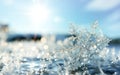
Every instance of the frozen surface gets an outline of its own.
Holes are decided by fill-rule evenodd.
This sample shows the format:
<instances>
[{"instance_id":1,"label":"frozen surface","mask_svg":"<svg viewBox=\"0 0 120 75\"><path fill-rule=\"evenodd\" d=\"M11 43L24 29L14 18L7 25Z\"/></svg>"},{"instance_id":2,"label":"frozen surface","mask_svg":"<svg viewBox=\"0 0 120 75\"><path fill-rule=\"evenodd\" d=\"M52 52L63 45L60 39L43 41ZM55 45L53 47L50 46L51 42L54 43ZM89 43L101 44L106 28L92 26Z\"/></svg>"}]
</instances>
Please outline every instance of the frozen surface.
<instances>
[{"instance_id":1,"label":"frozen surface","mask_svg":"<svg viewBox=\"0 0 120 75\"><path fill-rule=\"evenodd\" d=\"M70 29L70 34L71 36L67 38L63 41L56 41L54 36L49 36L51 35L44 36L41 40L36 42L32 41L10 42L9 43L2 40L0 42L0 75L71 75L69 74L78 75L119 75L120 73L120 60L119 51L116 53L115 49L111 48L108 48L108 44L110 40L104 35L103 34L99 28L97 22L95 22L91 27L90 29L79 27L81 28L72 25L72 26Z\"/></svg>"}]
</instances>

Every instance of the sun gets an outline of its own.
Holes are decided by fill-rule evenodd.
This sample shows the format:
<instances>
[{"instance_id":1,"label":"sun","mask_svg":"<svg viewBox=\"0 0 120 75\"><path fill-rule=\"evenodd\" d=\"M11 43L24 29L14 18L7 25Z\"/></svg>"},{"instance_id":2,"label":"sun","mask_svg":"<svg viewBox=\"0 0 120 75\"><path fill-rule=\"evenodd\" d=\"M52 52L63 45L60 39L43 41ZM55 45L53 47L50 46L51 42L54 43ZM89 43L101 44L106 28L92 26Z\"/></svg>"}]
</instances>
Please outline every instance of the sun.
<instances>
[{"instance_id":1,"label":"sun","mask_svg":"<svg viewBox=\"0 0 120 75\"><path fill-rule=\"evenodd\" d=\"M32 23L36 24L44 22L47 22L48 18L49 20L50 14L51 13L48 7L44 5L37 3L31 6L30 7L27 12L27 14L29 18L32 22Z\"/></svg>"}]
</instances>

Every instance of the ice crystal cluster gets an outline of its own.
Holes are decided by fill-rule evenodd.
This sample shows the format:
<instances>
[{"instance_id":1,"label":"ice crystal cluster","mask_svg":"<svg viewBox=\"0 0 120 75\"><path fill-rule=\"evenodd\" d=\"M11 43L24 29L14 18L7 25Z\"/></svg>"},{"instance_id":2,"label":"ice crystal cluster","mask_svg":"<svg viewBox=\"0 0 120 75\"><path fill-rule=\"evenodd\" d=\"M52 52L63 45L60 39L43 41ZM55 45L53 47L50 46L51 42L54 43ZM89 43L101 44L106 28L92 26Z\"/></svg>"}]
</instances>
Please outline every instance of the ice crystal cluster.
<instances>
[{"instance_id":1,"label":"ice crystal cluster","mask_svg":"<svg viewBox=\"0 0 120 75\"><path fill-rule=\"evenodd\" d=\"M64 41L60 40L56 41L55 37L53 36L48 35L43 37L41 40L41 41L36 42L32 41L26 42L27 41L17 42L12 42L10 43L3 41L0 42L0 75L119 75L120 65L118 64L119 62L119 56L116 56L113 48L112 50L107 47L110 40L105 36L103 34L98 25L97 20L90 28L80 27L76 27L78 26L71 25L70 32L70 36L64 39Z\"/></svg>"},{"instance_id":2,"label":"ice crystal cluster","mask_svg":"<svg viewBox=\"0 0 120 75\"><path fill-rule=\"evenodd\" d=\"M74 70L80 68L78 67L82 67L88 64L94 65L95 64L99 66L102 61L103 59L104 61L105 54L107 49L106 46L108 45L109 39L107 37L103 36L103 35L99 29L97 27L97 23L95 23L92 27L92 28L89 32L88 29L78 29L74 27L72 27L71 32L71 37L70 37L65 40L67 42L64 44L64 48L63 49L65 53L67 53L65 57L70 57L68 58L69 62L69 70Z\"/></svg>"}]
</instances>

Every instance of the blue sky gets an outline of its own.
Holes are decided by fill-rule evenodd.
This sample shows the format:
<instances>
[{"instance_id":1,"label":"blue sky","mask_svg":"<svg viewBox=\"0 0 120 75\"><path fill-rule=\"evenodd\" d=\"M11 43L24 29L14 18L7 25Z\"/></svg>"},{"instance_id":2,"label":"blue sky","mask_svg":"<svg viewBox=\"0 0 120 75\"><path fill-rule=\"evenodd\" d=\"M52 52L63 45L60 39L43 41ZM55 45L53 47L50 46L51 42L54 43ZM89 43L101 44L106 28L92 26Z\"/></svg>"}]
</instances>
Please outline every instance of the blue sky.
<instances>
[{"instance_id":1,"label":"blue sky","mask_svg":"<svg viewBox=\"0 0 120 75\"><path fill-rule=\"evenodd\" d=\"M69 24L72 23L76 24L77 25L81 25L87 27L88 27L96 20L98 20L100 26L104 33L109 37L120 37L120 0L80 0L0 0L0 22L9 24L10 28L10 31L20 33L68 33L69 29Z\"/></svg>"}]
</instances>

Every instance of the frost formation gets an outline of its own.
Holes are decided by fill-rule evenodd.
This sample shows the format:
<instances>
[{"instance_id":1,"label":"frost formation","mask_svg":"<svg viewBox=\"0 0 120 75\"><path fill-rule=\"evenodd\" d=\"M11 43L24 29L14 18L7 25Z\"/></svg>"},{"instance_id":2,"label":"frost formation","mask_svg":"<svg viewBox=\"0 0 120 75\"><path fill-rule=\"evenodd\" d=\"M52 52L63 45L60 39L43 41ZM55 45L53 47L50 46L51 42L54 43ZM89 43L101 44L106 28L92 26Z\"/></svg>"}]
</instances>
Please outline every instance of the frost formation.
<instances>
[{"instance_id":1,"label":"frost formation","mask_svg":"<svg viewBox=\"0 0 120 75\"><path fill-rule=\"evenodd\" d=\"M1 41L0 44L0 75L71 75L69 74L78 75L98 75L113 74L117 75L119 73L115 67L119 68L116 65L118 61L119 63L119 56L118 58L115 54L114 48L113 50L111 50L107 47L110 40L105 36L103 34L98 26L98 22L97 21L89 28L79 27L72 25L71 24L70 32L70 36L68 37L63 41L56 41L54 36L49 36L49 35L42 38L40 42L33 42L33 41L28 44L31 46L25 45L29 43L24 41L19 43L17 42L9 43ZM112 73L111 71L112 68Z\"/></svg>"}]
</instances>

